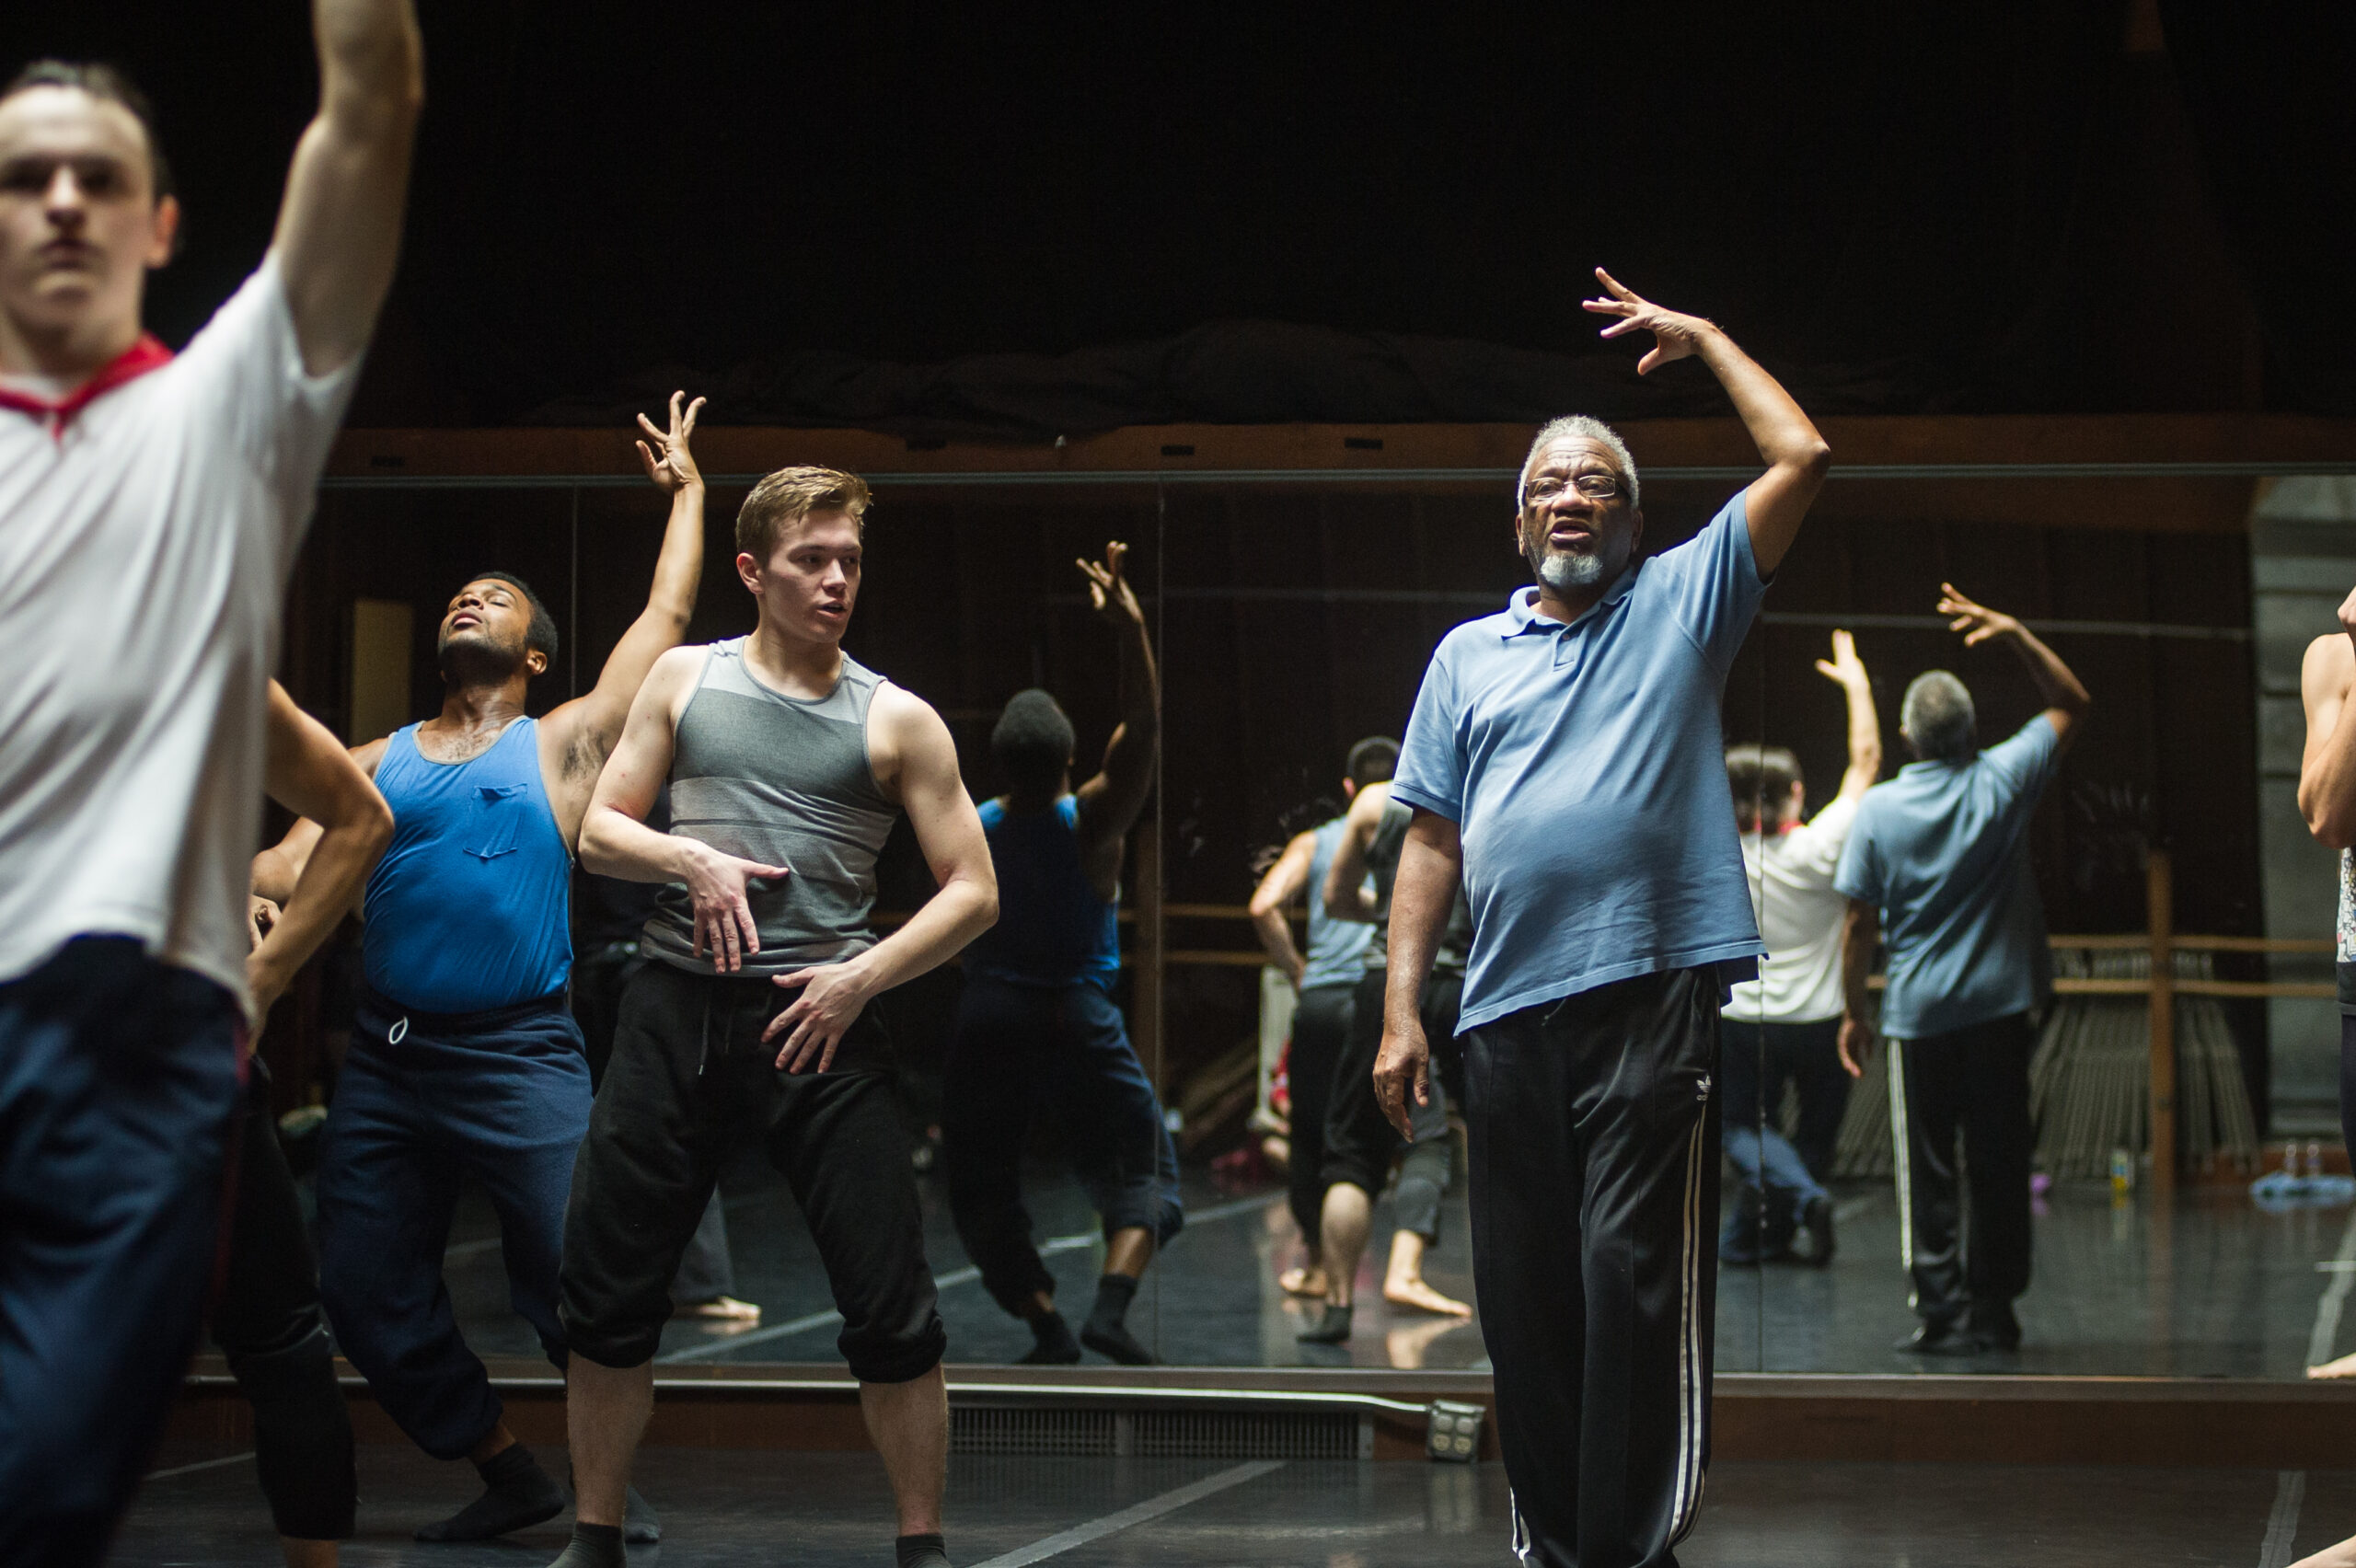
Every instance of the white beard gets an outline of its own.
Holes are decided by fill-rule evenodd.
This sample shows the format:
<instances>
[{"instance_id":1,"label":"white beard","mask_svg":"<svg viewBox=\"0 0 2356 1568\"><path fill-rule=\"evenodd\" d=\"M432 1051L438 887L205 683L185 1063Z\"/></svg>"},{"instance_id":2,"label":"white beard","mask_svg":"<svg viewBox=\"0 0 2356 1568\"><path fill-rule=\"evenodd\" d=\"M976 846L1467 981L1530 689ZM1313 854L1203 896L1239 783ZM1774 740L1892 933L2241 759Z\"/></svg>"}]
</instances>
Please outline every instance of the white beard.
<instances>
[{"instance_id":1,"label":"white beard","mask_svg":"<svg viewBox=\"0 0 2356 1568\"><path fill-rule=\"evenodd\" d=\"M1600 557L1592 554L1550 553L1542 556L1537 569L1537 576L1544 585L1559 594L1596 585L1601 579L1604 571Z\"/></svg>"}]
</instances>

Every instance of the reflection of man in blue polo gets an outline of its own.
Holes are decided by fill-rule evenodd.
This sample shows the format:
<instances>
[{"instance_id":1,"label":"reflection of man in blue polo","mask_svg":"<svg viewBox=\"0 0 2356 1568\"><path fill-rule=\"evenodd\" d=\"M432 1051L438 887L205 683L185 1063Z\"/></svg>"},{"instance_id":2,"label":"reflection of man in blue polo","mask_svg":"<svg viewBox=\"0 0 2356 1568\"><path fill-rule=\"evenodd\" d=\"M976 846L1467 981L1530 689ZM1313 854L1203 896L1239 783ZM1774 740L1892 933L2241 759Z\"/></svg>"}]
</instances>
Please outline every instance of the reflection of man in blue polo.
<instances>
[{"instance_id":1,"label":"reflection of man in blue polo","mask_svg":"<svg viewBox=\"0 0 2356 1568\"><path fill-rule=\"evenodd\" d=\"M1641 562L1637 472L1620 438L1593 419L1559 420L1542 430L1523 467L1515 536L1537 580L1499 614L1458 627L1440 643L1422 685L1392 788L1415 810L1393 892L1379 1094L1404 1134L1407 1093L1426 1098L1429 1054L1415 1003L1461 880L1475 922L1461 1004L1476 1286L1481 1323L1496 1369L1499 1428L1522 1561L1555 1568L1661 1568L1694 1522L1707 1455L1718 1170L1714 1099L1719 1008L1728 982L1755 974L1759 943L1723 761L1719 705L1731 660L1830 464L1827 445L1790 397L1711 323L1646 303L1598 271L1609 295L1586 308L1619 318L1605 336L1650 330L1657 341L1638 370L1696 354L1717 376L1769 467L1692 541Z\"/></svg>"}]
</instances>

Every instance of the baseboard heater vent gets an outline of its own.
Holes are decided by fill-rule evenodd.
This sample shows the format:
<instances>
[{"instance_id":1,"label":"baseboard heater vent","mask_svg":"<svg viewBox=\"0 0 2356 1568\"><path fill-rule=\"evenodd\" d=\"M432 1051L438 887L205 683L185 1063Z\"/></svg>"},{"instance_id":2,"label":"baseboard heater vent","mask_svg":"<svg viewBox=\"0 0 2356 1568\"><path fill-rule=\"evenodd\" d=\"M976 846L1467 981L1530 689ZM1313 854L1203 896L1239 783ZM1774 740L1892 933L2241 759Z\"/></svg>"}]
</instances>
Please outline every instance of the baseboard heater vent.
<instances>
[{"instance_id":1,"label":"baseboard heater vent","mask_svg":"<svg viewBox=\"0 0 2356 1568\"><path fill-rule=\"evenodd\" d=\"M1172 1457L1246 1459L1360 1459L1373 1457L1372 1421L1353 1412L1245 1412L1202 1410L1115 1410L958 1406L952 1409L951 1452L974 1455Z\"/></svg>"}]
</instances>

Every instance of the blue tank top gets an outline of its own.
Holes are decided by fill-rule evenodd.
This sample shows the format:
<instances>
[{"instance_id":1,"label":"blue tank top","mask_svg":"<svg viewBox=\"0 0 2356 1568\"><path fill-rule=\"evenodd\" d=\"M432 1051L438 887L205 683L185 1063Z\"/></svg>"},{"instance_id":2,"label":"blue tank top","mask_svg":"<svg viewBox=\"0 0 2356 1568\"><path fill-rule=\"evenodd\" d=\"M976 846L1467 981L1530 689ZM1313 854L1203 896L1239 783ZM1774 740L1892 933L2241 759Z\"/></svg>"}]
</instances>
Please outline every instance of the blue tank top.
<instances>
[{"instance_id":1,"label":"blue tank top","mask_svg":"<svg viewBox=\"0 0 2356 1568\"><path fill-rule=\"evenodd\" d=\"M985 802L978 811L991 851L999 895L999 920L965 950L967 969L1016 986L1056 987L1086 981L1111 991L1119 967L1115 903L1099 898L1082 866L1076 797L1066 794L1048 811L1011 814L999 800Z\"/></svg>"},{"instance_id":2,"label":"blue tank top","mask_svg":"<svg viewBox=\"0 0 2356 1568\"><path fill-rule=\"evenodd\" d=\"M1303 990L1322 986L1356 985L1364 970L1364 954L1376 931L1372 923L1338 920L1327 915L1322 890L1345 826L1345 819L1336 817L1314 829L1312 858L1309 873L1306 963L1299 988Z\"/></svg>"},{"instance_id":3,"label":"blue tank top","mask_svg":"<svg viewBox=\"0 0 2356 1568\"><path fill-rule=\"evenodd\" d=\"M364 902L364 963L368 984L389 999L426 1012L469 1012L505 1007L561 990L570 966L569 897L571 858L548 800L539 765L536 721L526 718L512 722L487 752L465 764L438 764L421 755L411 725L394 733L375 771L375 782L396 816L393 840L369 879Z\"/></svg>"}]
</instances>

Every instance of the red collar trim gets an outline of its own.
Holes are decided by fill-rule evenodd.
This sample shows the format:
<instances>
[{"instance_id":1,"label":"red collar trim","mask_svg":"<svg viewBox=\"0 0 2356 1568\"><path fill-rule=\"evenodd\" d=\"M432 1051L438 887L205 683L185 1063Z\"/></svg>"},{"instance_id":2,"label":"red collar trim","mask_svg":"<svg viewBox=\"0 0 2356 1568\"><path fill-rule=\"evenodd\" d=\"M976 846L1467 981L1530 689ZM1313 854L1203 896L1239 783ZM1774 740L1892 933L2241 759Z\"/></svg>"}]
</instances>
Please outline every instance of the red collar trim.
<instances>
[{"instance_id":1,"label":"red collar trim","mask_svg":"<svg viewBox=\"0 0 2356 1568\"><path fill-rule=\"evenodd\" d=\"M15 410L38 419L53 436L61 439L67 423L98 397L165 365L172 361L173 352L151 334L143 333L132 346L98 371L92 377L62 398L51 398L0 386L0 408Z\"/></svg>"}]
</instances>

